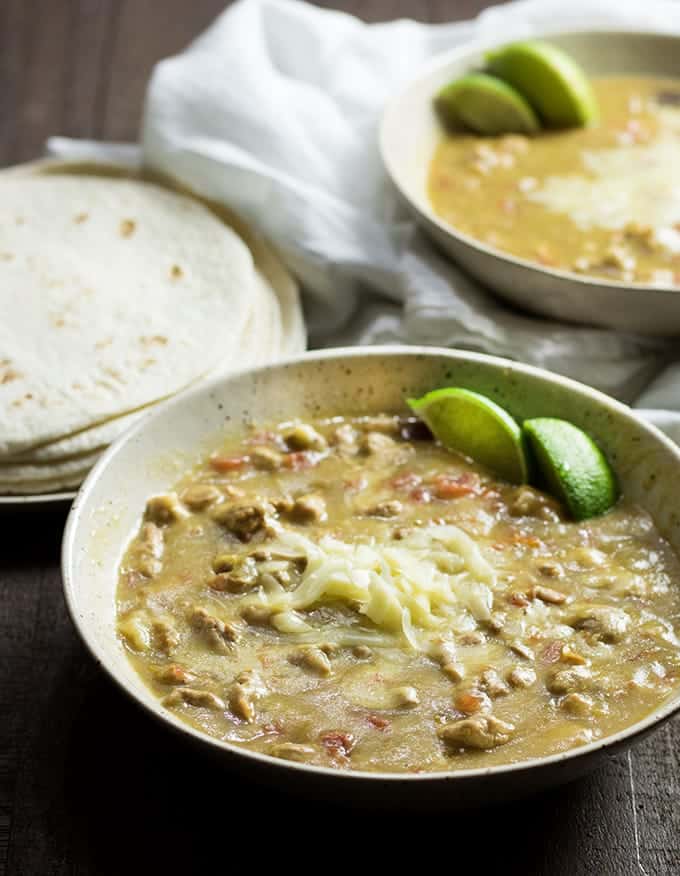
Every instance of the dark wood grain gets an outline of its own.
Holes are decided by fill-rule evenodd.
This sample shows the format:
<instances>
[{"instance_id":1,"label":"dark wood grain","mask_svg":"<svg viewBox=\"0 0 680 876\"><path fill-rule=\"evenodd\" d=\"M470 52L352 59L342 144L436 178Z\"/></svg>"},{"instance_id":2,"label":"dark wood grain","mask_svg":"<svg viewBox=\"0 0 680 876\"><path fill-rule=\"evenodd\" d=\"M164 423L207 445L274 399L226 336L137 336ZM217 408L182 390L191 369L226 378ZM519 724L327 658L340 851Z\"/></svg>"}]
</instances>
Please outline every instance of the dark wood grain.
<instances>
[{"instance_id":1,"label":"dark wood grain","mask_svg":"<svg viewBox=\"0 0 680 876\"><path fill-rule=\"evenodd\" d=\"M397 863L464 872L566 876L680 873L680 723L672 722L627 755L619 756L592 777L524 802L468 815L360 812L327 800L302 800L248 786L244 779L215 769L215 764L154 724L115 689L87 655L69 621L62 601L58 556L63 519L59 514L0 517L0 873L18 876L76 876L97 874L230 872L235 869L320 868L312 853L318 836L333 862L345 862L354 870ZM156 60L182 49L224 6L222 0L0 0L0 166L38 157L49 134L129 140L136 138L146 81ZM340 6L373 22L402 16L438 22L470 16L485 4L476 0L349 0L319 5Z\"/></svg>"}]
</instances>

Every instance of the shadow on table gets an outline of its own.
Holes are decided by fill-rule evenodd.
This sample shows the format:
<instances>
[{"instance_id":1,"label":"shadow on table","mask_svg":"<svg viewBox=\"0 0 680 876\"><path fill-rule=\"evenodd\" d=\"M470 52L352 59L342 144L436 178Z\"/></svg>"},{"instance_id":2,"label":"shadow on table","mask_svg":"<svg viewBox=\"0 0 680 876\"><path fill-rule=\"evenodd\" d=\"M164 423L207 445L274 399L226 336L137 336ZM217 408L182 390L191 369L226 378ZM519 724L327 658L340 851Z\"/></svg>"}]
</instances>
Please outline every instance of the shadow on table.
<instances>
[{"instance_id":1,"label":"shadow on table","mask_svg":"<svg viewBox=\"0 0 680 876\"><path fill-rule=\"evenodd\" d=\"M8 569L17 569L44 564L58 563L63 532L68 508L47 512L25 510L13 513L0 508L0 522L2 526L3 568Z\"/></svg>"},{"instance_id":2,"label":"shadow on table","mask_svg":"<svg viewBox=\"0 0 680 876\"><path fill-rule=\"evenodd\" d=\"M71 862L69 868L54 872L110 874L175 873L227 872L231 870L294 867L322 869L344 863L355 868L416 860L420 871L434 855L446 869L484 862L480 872L567 874L625 872L606 868L607 855L627 844L627 838L610 819L609 810L625 805L625 764L616 761L590 778L521 802L468 814L383 812L291 796L274 788L254 787L159 726L114 688L79 650L71 662L63 661L48 711L54 723L52 734L48 721L33 745L43 798L38 807L41 823L34 823L35 838L47 857ZM320 842L325 850L321 857L312 853Z\"/></svg>"}]
</instances>

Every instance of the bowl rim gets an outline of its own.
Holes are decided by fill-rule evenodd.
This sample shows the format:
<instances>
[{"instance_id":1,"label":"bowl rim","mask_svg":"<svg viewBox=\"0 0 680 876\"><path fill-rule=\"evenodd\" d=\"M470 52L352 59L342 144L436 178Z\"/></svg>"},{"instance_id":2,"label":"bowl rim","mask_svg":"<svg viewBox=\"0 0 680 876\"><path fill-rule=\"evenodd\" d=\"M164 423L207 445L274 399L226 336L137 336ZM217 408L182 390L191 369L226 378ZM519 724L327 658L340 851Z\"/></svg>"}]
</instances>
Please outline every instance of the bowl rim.
<instances>
[{"instance_id":1,"label":"bowl rim","mask_svg":"<svg viewBox=\"0 0 680 876\"><path fill-rule=\"evenodd\" d=\"M475 39L441 53L431 59L388 100L381 114L378 130L378 143L381 160L389 178L401 197L416 214L435 226L439 231L461 244L480 253L484 256L544 275L582 286L584 291L591 286L606 289L629 290L668 299L680 294L680 287L667 284L652 285L641 282L624 282L543 266L533 261L498 250L448 224L435 213L426 198L420 201L413 197L402 183L398 163L392 160L393 151L388 131L391 126L393 117L398 115L401 104L411 90L448 65L488 50L528 39L542 40L551 38L595 36L613 39L629 37L654 37L680 43L680 34L641 28L592 28L543 29L537 34L510 40L493 37Z\"/></svg>"},{"instance_id":2,"label":"bowl rim","mask_svg":"<svg viewBox=\"0 0 680 876\"><path fill-rule=\"evenodd\" d=\"M344 347L309 352L286 358L271 364L241 369L194 386L159 404L122 434L100 457L79 490L69 512L63 535L61 553L62 586L68 613L81 639L92 657L121 690L147 713L168 727L229 756L242 757L269 768L292 769L308 775L355 782L370 780L400 784L463 781L492 776L507 776L524 770L533 771L579 759L621 745L642 735L680 711L680 688L673 696L642 719L600 739L556 754L486 767L413 773L337 769L285 760L245 748L206 734L161 707L160 700L148 700L130 687L100 651L86 616L79 615L74 570L78 539L84 523L82 516L89 497L103 472L114 463L120 450L132 441L156 419L174 408L180 409L188 401L204 394L208 396L216 387L247 376L253 376L308 362L400 356L419 358L449 358L453 361L478 362L511 371L515 375L536 377L588 396L615 416L633 419L636 425L670 450L680 465L680 448L655 426L637 416L631 408L601 392L575 380L536 367L500 357L448 348L419 346L384 345L367 347ZM120 659L128 659L121 645Z\"/></svg>"}]
</instances>

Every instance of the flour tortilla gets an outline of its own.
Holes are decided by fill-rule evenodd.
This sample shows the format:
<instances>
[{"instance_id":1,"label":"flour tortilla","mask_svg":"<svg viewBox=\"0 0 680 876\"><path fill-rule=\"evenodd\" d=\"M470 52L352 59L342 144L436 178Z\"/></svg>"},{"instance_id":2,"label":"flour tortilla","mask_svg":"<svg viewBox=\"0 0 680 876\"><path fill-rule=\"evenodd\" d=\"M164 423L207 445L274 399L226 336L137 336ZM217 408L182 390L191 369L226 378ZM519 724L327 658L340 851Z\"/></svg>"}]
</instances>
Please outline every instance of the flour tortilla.
<instances>
[{"instance_id":1,"label":"flour tortilla","mask_svg":"<svg viewBox=\"0 0 680 876\"><path fill-rule=\"evenodd\" d=\"M16 453L120 415L178 391L229 361L236 366L242 359L242 343L254 281L253 259L243 241L201 204L153 184L121 179L48 175L0 180L0 456Z\"/></svg>"},{"instance_id":2,"label":"flour tortilla","mask_svg":"<svg viewBox=\"0 0 680 876\"><path fill-rule=\"evenodd\" d=\"M147 406L141 409L107 421L98 425L66 437L27 451L2 458L0 464L7 463L39 463L62 462L98 450L103 450L128 428L150 410L152 406Z\"/></svg>"},{"instance_id":3,"label":"flour tortilla","mask_svg":"<svg viewBox=\"0 0 680 876\"><path fill-rule=\"evenodd\" d=\"M274 361L282 356L302 352L306 347L306 335L297 283L287 271L275 252L260 236L233 214L221 206L212 204L210 208L246 242L256 266L251 287L243 295L247 317L237 355L231 349L210 373L198 376L198 380L246 367ZM0 493L17 494L41 493L78 486L103 450L124 431L147 413L151 404L113 418L70 434L5 456L0 452ZM38 162L0 172L2 177L40 173L77 174L74 179L100 174L105 180L126 178L120 168L93 167L58 162Z\"/></svg>"},{"instance_id":4,"label":"flour tortilla","mask_svg":"<svg viewBox=\"0 0 680 876\"><path fill-rule=\"evenodd\" d=\"M94 451L67 460L42 464L36 463L6 463L0 464L0 484L14 484L20 486L23 482L40 481L47 480L52 481L63 480L67 482L72 482L74 478L81 477L94 465L100 455L100 451Z\"/></svg>"},{"instance_id":5,"label":"flour tortilla","mask_svg":"<svg viewBox=\"0 0 680 876\"><path fill-rule=\"evenodd\" d=\"M249 248L259 273L274 293L279 304L283 338L282 353L289 355L304 352L307 346L307 336L298 283L289 272L273 247L237 215L218 204L210 204L211 208L241 237Z\"/></svg>"},{"instance_id":6,"label":"flour tortilla","mask_svg":"<svg viewBox=\"0 0 680 876\"><path fill-rule=\"evenodd\" d=\"M262 364L273 361L285 354L304 351L304 323L302 332L296 329L296 320L289 312L300 314L300 307L290 307L290 286L283 297L275 295L275 291L258 270L253 295L254 312L250 315L246 334L259 340L256 345L248 345L248 349L244 350L240 367ZM150 410L149 406L39 447L6 457L6 461L18 464L62 462L96 450L101 451ZM216 375L224 372L221 363L216 370ZM286 322L293 330L286 333L285 328ZM232 363L230 359L224 370L225 374ZM2 460L0 460L0 482L2 473Z\"/></svg>"},{"instance_id":7,"label":"flour tortilla","mask_svg":"<svg viewBox=\"0 0 680 876\"><path fill-rule=\"evenodd\" d=\"M58 492L69 492L74 491L81 485L89 470L67 477L47 479L34 481L24 481L19 484L11 482L4 482L0 480L0 496L45 495Z\"/></svg>"},{"instance_id":8,"label":"flour tortilla","mask_svg":"<svg viewBox=\"0 0 680 876\"><path fill-rule=\"evenodd\" d=\"M4 480L19 481L20 476L8 478L3 475L10 470L20 472L28 467L38 466L37 472L31 470L27 475L27 479L36 479L41 471L43 478L51 464L56 478L59 474L63 463L88 457L95 451L101 452L120 435L150 411L153 404L75 434L29 450L0 459L0 483ZM263 362L265 353L275 359L280 353L280 319L268 286L264 282L261 277L257 277L252 289L250 303L253 309L246 327L247 335L253 335L257 324L260 342L257 347L250 345L243 352L241 362L242 367ZM223 368L220 364L215 372L220 374ZM231 355L227 364L232 365Z\"/></svg>"},{"instance_id":9,"label":"flour tortilla","mask_svg":"<svg viewBox=\"0 0 680 876\"><path fill-rule=\"evenodd\" d=\"M202 203L241 238L249 249L257 269L276 296L280 307L284 341L282 353L293 354L304 352L307 346L307 336L298 283L288 270L273 246L258 232L238 215L217 201L211 201L199 195L172 178L153 174L150 180L163 187ZM40 160L0 171L0 176L42 174L101 176L105 178L127 178L144 179L143 172L135 172L129 168L91 161L81 162L47 159Z\"/></svg>"}]
</instances>

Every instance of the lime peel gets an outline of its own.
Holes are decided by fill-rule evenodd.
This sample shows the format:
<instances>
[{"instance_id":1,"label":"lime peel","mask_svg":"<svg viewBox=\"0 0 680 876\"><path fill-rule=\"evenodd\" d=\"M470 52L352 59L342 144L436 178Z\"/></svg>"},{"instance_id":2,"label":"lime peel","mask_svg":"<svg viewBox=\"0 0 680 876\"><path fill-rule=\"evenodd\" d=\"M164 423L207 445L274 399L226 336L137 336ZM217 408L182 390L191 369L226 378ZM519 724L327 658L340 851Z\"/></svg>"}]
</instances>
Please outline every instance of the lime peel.
<instances>
[{"instance_id":1,"label":"lime peel","mask_svg":"<svg viewBox=\"0 0 680 876\"><path fill-rule=\"evenodd\" d=\"M508 412L488 398L473 391L457 387L446 387L429 392L421 398L406 400L413 411L423 420L443 446L461 453L484 465L504 479L512 483L525 483L528 479L528 465L522 430Z\"/></svg>"},{"instance_id":2,"label":"lime peel","mask_svg":"<svg viewBox=\"0 0 680 876\"><path fill-rule=\"evenodd\" d=\"M540 124L534 111L523 95L510 85L497 77L482 72L467 74L443 87L435 97L435 106L446 125L461 123L474 132L484 135L493 135L509 133L533 133L539 130Z\"/></svg>"},{"instance_id":3,"label":"lime peel","mask_svg":"<svg viewBox=\"0 0 680 876\"><path fill-rule=\"evenodd\" d=\"M569 54L551 43L531 40L514 43L487 53L486 58L489 71L506 82L519 92L536 111L543 122L550 127L566 127L587 125L597 120L599 114L597 102L590 82L585 72Z\"/></svg>"},{"instance_id":4,"label":"lime peel","mask_svg":"<svg viewBox=\"0 0 680 876\"><path fill-rule=\"evenodd\" d=\"M574 519L578 521L601 515L610 509L617 501L619 492L615 475L602 451L589 435L568 421L549 417L526 420L523 425L529 448L535 460L536 467L542 475L550 492L563 502Z\"/></svg>"}]
</instances>

